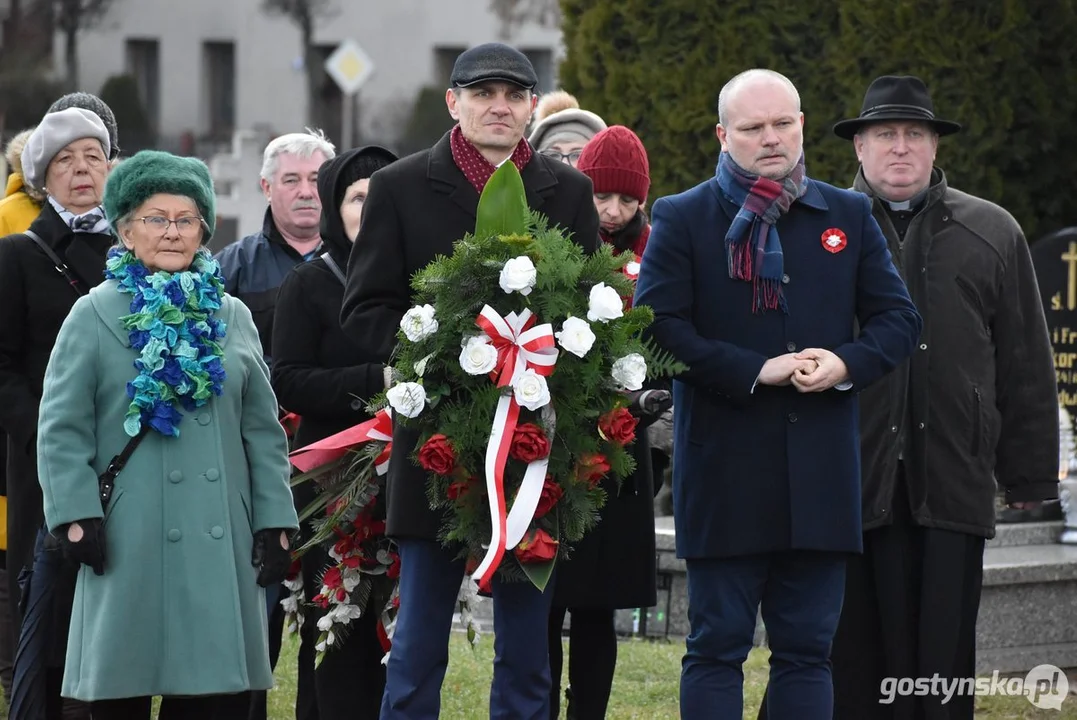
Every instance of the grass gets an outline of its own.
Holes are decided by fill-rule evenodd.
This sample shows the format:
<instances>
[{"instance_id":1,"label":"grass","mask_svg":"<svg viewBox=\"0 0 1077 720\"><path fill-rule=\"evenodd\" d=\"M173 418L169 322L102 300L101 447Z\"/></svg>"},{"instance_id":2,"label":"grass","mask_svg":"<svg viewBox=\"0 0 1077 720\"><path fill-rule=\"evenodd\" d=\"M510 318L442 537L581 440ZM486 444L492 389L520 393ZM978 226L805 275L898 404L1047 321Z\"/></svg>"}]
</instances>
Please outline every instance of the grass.
<instances>
[{"instance_id":1,"label":"grass","mask_svg":"<svg viewBox=\"0 0 1077 720\"><path fill-rule=\"evenodd\" d=\"M620 643L617 668L607 720L677 720L680 661L683 653L683 641L653 642L630 640ZM493 654L491 636L484 636L475 650L470 649L462 637L454 634L450 647L450 664L442 692L442 719L447 720L481 720L487 718ZM1077 698L1071 694L1059 711L1035 709L1026 699L1019 697L977 697L976 714L977 720L1077 720ZM288 636L285 641L276 675L277 685L269 694L269 720L294 720L297 639ZM765 687L768 669L767 650L757 649L752 652L745 666L745 720L755 720ZM0 703L0 720L8 719L7 711ZM562 682L562 687L567 686L567 675Z\"/></svg>"},{"instance_id":2,"label":"grass","mask_svg":"<svg viewBox=\"0 0 1077 720\"><path fill-rule=\"evenodd\" d=\"M657 642L628 640L620 643L617 669L607 719L612 720L677 720L680 663L684 648L683 641ZM454 634L450 647L450 665L442 691L442 719L447 720L480 720L488 717L488 701L493 659L492 638L489 634L481 638L478 646L473 652L461 636ZM1017 720L1042 718L1077 720L1077 697L1071 696L1063 703L1062 711L1037 710L1023 697L977 697L977 720ZM271 691L269 700L271 720L294 720L295 672L296 640L287 638L277 673L278 687ZM768 651L758 648L752 652L745 666L745 720L754 720L765 688L768 670ZM561 686L567 686L567 674Z\"/></svg>"}]
</instances>

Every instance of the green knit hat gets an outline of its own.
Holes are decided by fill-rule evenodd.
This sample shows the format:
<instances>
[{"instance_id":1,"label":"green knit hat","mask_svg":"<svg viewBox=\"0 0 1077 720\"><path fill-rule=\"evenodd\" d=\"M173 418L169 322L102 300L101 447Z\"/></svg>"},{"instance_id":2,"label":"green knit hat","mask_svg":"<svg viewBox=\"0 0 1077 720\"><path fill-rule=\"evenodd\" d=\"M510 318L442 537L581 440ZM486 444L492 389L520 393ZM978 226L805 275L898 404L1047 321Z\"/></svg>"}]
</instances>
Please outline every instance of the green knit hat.
<instances>
[{"instance_id":1,"label":"green knit hat","mask_svg":"<svg viewBox=\"0 0 1077 720\"><path fill-rule=\"evenodd\" d=\"M208 167L198 158L176 156L166 152L151 150L144 150L120 162L109 174L104 194L103 205L109 223L118 236L117 222L153 195L161 193L185 196L194 201L205 221L207 230L203 238L203 244L209 241L216 227L215 194Z\"/></svg>"}]
</instances>

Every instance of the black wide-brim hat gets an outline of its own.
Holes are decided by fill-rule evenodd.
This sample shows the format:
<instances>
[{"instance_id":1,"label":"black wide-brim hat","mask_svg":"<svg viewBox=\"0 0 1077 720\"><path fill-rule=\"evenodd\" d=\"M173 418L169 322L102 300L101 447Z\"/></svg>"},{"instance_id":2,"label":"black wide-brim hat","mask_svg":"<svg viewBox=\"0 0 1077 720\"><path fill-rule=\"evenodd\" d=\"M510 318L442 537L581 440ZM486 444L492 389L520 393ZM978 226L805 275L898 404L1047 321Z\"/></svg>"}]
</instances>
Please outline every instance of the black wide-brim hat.
<instances>
[{"instance_id":1,"label":"black wide-brim hat","mask_svg":"<svg viewBox=\"0 0 1077 720\"><path fill-rule=\"evenodd\" d=\"M871 123L892 120L919 121L931 125L939 136L952 134L961 130L961 124L936 118L932 101L924 82L915 76L882 76L873 81L866 92L859 117L840 121L833 126L834 133L840 138L851 140L863 126Z\"/></svg>"}]
</instances>

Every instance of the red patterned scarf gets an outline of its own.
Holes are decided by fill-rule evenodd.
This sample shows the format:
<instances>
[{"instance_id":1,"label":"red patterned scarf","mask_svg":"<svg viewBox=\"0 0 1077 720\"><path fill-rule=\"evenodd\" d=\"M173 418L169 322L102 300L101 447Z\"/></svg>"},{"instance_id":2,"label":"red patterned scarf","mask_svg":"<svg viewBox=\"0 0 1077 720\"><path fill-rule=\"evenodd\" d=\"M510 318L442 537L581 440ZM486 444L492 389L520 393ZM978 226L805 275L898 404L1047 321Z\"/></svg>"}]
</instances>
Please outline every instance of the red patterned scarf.
<instances>
[{"instance_id":1,"label":"red patterned scarf","mask_svg":"<svg viewBox=\"0 0 1077 720\"><path fill-rule=\"evenodd\" d=\"M453 160L458 167L480 195L496 168L480 152L473 144L464 137L458 123L452 130L450 136L450 144ZM512 154L510 159L521 173L532 157L532 149L525 139L521 139Z\"/></svg>"}]
</instances>

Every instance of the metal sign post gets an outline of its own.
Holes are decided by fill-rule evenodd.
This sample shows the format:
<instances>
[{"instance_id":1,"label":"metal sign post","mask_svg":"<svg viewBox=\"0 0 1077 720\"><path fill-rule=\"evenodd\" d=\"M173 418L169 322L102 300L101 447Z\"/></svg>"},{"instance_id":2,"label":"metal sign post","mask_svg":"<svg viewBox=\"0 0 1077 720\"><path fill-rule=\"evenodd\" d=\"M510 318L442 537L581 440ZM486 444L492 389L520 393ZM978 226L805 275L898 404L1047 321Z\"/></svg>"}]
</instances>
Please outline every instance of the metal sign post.
<instances>
[{"instance_id":1,"label":"metal sign post","mask_svg":"<svg viewBox=\"0 0 1077 720\"><path fill-rule=\"evenodd\" d=\"M374 63L353 39L345 39L327 59L324 67L327 73L337 84L343 93L342 112L342 137L341 142L344 147L350 147L355 141L355 129L357 121L357 104L355 96L374 70Z\"/></svg>"}]
</instances>

